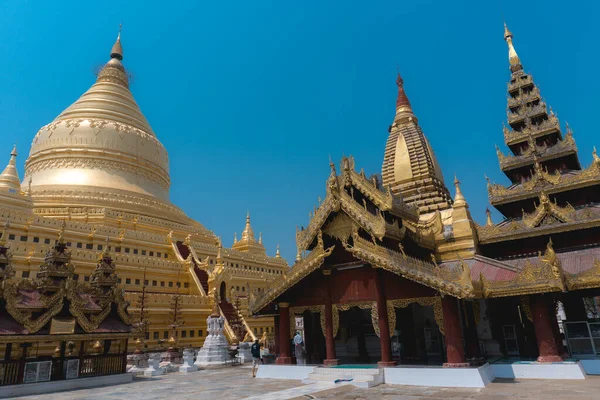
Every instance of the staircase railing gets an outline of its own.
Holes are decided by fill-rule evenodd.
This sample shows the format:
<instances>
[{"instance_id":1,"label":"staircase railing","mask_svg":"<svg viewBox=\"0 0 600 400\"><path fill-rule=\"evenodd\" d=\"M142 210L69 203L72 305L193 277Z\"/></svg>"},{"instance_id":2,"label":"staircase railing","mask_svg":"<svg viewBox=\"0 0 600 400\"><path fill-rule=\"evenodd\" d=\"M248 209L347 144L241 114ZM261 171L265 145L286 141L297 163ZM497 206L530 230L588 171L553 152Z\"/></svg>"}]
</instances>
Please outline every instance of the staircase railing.
<instances>
[{"instance_id":1,"label":"staircase railing","mask_svg":"<svg viewBox=\"0 0 600 400\"><path fill-rule=\"evenodd\" d=\"M188 267L188 271L192 277L199 291L202 296L206 296L207 295L194 269L195 265L194 262L190 262ZM182 265L186 266L186 261L181 255L177 246L176 242L172 242L171 245L177 259ZM187 247L192 251L194 249L189 246ZM192 253L193 258L195 253Z\"/></svg>"},{"instance_id":2,"label":"staircase railing","mask_svg":"<svg viewBox=\"0 0 600 400\"><path fill-rule=\"evenodd\" d=\"M224 333L229 343L233 343L237 339L239 341L243 339L238 339L224 313L220 306L219 305L219 309L221 317L223 317L225 323L224 324Z\"/></svg>"}]
</instances>

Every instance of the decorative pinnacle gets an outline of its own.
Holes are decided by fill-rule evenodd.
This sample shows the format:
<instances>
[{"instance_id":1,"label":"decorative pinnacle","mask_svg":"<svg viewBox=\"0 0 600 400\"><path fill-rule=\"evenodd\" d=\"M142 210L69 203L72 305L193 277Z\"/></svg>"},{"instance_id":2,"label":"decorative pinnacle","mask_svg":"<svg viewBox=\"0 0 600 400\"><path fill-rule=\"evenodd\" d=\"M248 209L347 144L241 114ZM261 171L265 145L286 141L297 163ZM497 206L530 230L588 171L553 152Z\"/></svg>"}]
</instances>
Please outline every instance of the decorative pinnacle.
<instances>
[{"instance_id":1,"label":"decorative pinnacle","mask_svg":"<svg viewBox=\"0 0 600 400\"><path fill-rule=\"evenodd\" d=\"M522 69L521 63L518 55L514 47L512 42L513 36L511 32L508 29L505 22L504 27L504 38L507 43L509 51L509 60L511 71L515 72Z\"/></svg>"},{"instance_id":2,"label":"decorative pinnacle","mask_svg":"<svg viewBox=\"0 0 600 400\"><path fill-rule=\"evenodd\" d=\"M66 220L63 219L60 229L59 229L57 241L59 243L63 243L64 241L64 232L66 224Z\"/></svg>"},{"instance_id":3,"label":"decorative pinnacle","mask_svg":"<svg viewBox=\"0 0 600 400\"><path fill-rule=\"evenodd\" d=\"M600 158L597 154L596 148L594 145L592 154L593 158L593 161L596 163L600 163Z\"/></svg>"},{"instance_id":4,"label":"decorative pinnacle","mask_svg":"<svg viewBox=\"0 0 600 400\"><path fill-rule=\"evenodd\" d=\"M504 23L504 39L512 38L514 36L508 28L506 23Z\"/></svg>"},{"instance_id":5,"label":"decorative pinnacle","mask_svg":"<svg viewBox=\"0 0 600 400\"><path fill-rule=\"evenodd\" d=\"M408 108L408 110L411 110L411 106L408 98L404 90L403 85L403 80L399 72L398 73L396 83L398 87L398 93L396 105L397 110L402 107Z\"/></svg>"},{"instance_id":6,"label":"decorative pinnacle","mask_svg":"<svg viewBox=\"0 0 600 400\"><path fill-rule=\"evenodd\" d=\"M491 211L486 206L486 226L492 226L493 224L493 222L491 216Z\"/></svg>"},{"instance_id":7,"label":"decorative pinnacle","mask_svg":"<svg viewBox=\"0 0 600 400\"><path fill-rule=\"evenodd\" d=\"M122 24L120 24L118 36L111 50L110 57L118 59L120 62L123 58L123 52L121 43L120 38L122 28Z\"/></svg>"},{"instance_id":8,"label":"decorative pinnacle","mask_svg":"<svg viewBox=\"0 0 600 400\"><path fill-rule=\"evenodd\" d=\"M455 174L454 180L454 184L456 193L455 194L454 205L458 206L462 206L466 205L466 201L461 191L460 186L460 182Z\"/></svg>"},{"instance_id":9,"label":"decorative pinnacle","mask_svg":"<svg viewBox=\"0 0 600 400\"><path fill-rule=\"evenodd\" d=\"M276 254L275 257L277 258L281 258L280 251L280 246L281 245L277 244Z\"/></svg>"},{"instance_id":10,"label":"decorative pinnacle","mask_svg":"<svg viewBox=\"0 0 600 400\"><path fill-rule=\"evenodd\" d=\"M2 231L2 235L0 238L0 246L5 246L7 241L7 235L8 237L7 231L10 225L9 222L8 218L5 223Z\"/></svg>"}]
</instances>

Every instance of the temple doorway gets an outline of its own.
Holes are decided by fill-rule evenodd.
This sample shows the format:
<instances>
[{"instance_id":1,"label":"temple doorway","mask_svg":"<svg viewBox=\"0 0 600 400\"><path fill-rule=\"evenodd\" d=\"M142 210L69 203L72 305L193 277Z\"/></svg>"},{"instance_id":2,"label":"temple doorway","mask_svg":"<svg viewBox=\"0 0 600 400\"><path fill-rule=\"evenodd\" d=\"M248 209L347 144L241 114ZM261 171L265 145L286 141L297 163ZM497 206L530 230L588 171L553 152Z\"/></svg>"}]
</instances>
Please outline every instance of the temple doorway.
<instances>
[{"instance_id":1,"label":"temple doorway","mask_svg":"<svg viewBox=\"0 0 600 400\"><path fill-rule=\"evenodd\" d=\"M358 307L353 307L345 311L339 311L339 330L335 340L337 357L342 364L368 364L380 361L381 353L380 341L373 327L371 316L371 309L362 309Z\"/></svg>"},{"instance_id":2,"label":"temple doorway","mask_svg":"<svg viewBox=\"0 0 600 400\"><path fill-rule=\"evenodd\" d=\"M396 308L396 326L391 338L392 358L400 364L419 365L441 365L444 361L444 347L443 336L440 331L436 322L432 306L424 306L414 303L402 308Z\"/></svg>"},{"instance_id":3,"label":"temple doorway","mask_svg":"<svg viewBox=\"0 0 600 400\"><path fill-rule=\"evenodd\" d=\"M226 284L223 280L223 282L221 282L219 294L220 297L220 301L227 301L227 293L226 288Z\"/></svg>"}]
</instances>

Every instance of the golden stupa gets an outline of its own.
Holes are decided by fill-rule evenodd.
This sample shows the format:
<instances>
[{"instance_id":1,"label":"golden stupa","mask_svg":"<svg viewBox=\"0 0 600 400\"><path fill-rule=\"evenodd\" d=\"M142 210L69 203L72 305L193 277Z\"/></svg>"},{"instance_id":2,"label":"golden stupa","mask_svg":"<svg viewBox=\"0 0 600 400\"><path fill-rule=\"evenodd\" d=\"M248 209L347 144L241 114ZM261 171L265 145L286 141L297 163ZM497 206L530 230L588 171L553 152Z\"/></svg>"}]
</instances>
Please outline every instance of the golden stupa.
<instances>
[{"instance_id":1,"label":"golden stupa","mask_svg":"<svg viewBox=\"0 0 600 400\"><path fill-rule=\"evenodd\" d=\"M176 334L182 346L201 346L206 334L206 319L215 306L227 320L225 332L231 342L238 341L248 334L252 338L274 331L273 318L247 319L248 297L263 290L271 280L287 272L288 264L278 255L268 256L261 239L255 240L248 214L242 239L230 249L222 248L219 238L169 201L170 182L168 153L137 104L130 90L128 74L123 64L123 52L120 33L110 52L110 59L100 71L94 84L78 99L35 135L25 166L25 176L21 183L16 169L17 155L16 146L12 151L8 165L0 176L0 223L6 226L2 239L11 244L15 279L34 277L47 249L53 245L59 228L72 252L72 260L78 280L88 282L97 262L99 253L110 251L121 286L134 314L147 319L143 324L148 348L160 348L164 339ZM174 296L178 296L185 325L172 332L170 316ZM131 351L136 343L131 340Z\"/></svg>"}]
</instances>

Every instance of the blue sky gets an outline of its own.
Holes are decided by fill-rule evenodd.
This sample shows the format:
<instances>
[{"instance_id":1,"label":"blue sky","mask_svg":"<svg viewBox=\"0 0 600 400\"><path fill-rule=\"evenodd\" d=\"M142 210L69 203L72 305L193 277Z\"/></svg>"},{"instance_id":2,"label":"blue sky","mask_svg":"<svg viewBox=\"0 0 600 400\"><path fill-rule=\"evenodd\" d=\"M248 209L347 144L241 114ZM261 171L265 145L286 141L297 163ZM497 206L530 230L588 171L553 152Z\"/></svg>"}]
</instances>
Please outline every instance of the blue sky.
<instances>
[{"instance_id":1,"label":"blue sky","mask_svg":"<svg viewBox=\"0 0 600 400\"><path fill-rule=\"evenodd\" d=\"M255 233L261 232L269 253L274 255L277 242L288 261L295 257L295 226L308 224L308 213L324 193L329 154L337 163L343 154L354 156L358 167L369 173L380 172L388 127L394 116L396 73L400 68L412 106L436 153L449 187L456 172L475 220L484 222L487 197L484 173L497 182L508 183L499 169L493 144L503 145L502 124L506 117L506 82L509 78L507 51L503 38L503 20L508 23L525 70L532 73L544 96L564 125L567 120L573 129L583 166L590 165L593 144L598 144L599 46L599 2L527 1L451 1L376 2L332 1L194 1L62 2L5 0L0 3L0 50L4 57L0 67L0 135L6 160L15 140L20 148L19 171L23 178L23 165L33 136L94 83L94 69L106 62L121 21L125 66L134 75L131 88L140 107L171 156L171 201L223 238L228 247L243 228L246 210L250 210Z\"/></svg>"}]
</instances>

